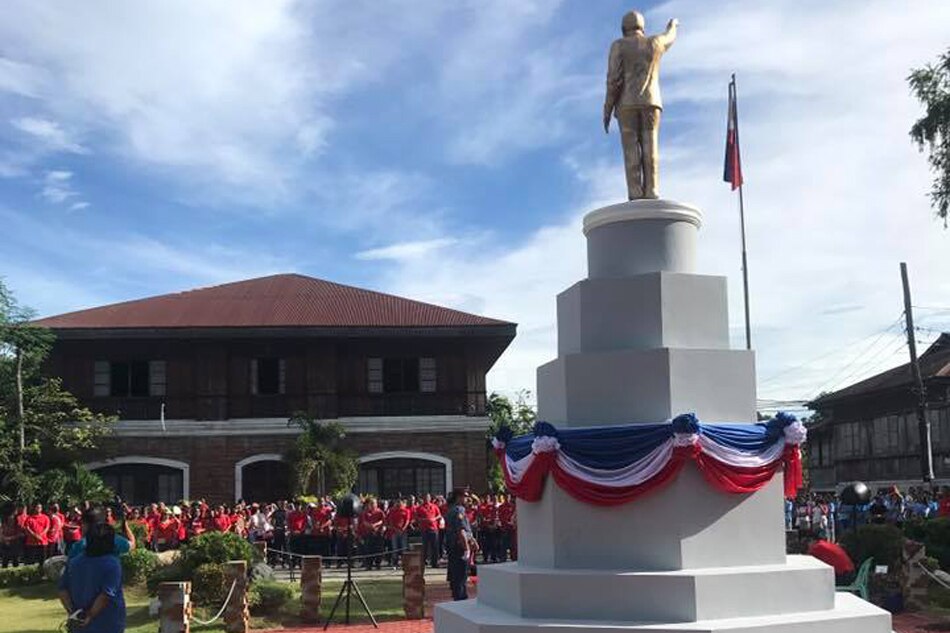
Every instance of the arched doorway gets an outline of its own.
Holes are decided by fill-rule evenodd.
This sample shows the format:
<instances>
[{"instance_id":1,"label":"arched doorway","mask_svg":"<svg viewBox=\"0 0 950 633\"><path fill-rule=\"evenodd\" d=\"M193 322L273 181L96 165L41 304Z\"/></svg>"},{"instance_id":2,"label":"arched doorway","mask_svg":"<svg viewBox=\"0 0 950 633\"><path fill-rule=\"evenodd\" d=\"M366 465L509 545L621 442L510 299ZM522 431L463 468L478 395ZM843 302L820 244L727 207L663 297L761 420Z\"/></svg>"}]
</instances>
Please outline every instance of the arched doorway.
<instances>
[{"instance_id":1,"label":"arched doorway","mask_svg":"<svg viewBox=\"0 0 950 633\"><path fill-rule=\"evenodd\" d=\"M360 464L358 489L361 493L374 495L383 498L393 498L406 495L445 494L451 490L453 473L451 460L440 455L420 452L394 451L367 455L359 457Z\"/></svg>"},{"instance_id":2,"label":"arched doorway","mask_svg":"<svg viewBox=\"0 0 950 633\"><path fill-rule=\"evenodd\" d=\"M289 498L290 494L290 468L281 454L259 454L244 459L235 464L235 500L242 499L251 502L273 502Z\"/></svg>"},{"instance_id":3,"label":"arched doorway","mask_svg":"<svg viewBox=\"0 0 950 633\"><path fill-rule=\"evenodd\" d=\"M190 466L185 462L169 459L141 456L124 456L103 461L86 464L86 468L96 472L111 489L128 503L140 505L155 502L173 504L190 497Z\"/></svg>"}]
</instances>

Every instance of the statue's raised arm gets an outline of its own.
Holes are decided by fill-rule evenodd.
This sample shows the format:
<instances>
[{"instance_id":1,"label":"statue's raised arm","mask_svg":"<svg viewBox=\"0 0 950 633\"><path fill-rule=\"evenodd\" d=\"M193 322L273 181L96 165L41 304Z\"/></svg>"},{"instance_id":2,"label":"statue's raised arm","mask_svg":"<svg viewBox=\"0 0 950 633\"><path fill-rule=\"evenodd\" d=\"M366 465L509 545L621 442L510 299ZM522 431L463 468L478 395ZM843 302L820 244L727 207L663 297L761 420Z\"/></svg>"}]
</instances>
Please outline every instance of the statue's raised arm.
<instances>
[{"instance_id":1,"label":"statue's raised arm","mask_svg":"<svg viewBox=\"0 0 950 633\"><path fill-rule=\"evenodd\" d=\"M676 39L678 24L676 19L669 20L665 33L647 37L644 32L644 19L641 13L632 10L624 16L622 22L623 37L612 43L609 56L603 119L605 131L609 131L610 117L615 116L620 127L629 199L658 198L658 131L662 106L659 83L659 71L660 59Z\"/></svg>"}]
</instances>

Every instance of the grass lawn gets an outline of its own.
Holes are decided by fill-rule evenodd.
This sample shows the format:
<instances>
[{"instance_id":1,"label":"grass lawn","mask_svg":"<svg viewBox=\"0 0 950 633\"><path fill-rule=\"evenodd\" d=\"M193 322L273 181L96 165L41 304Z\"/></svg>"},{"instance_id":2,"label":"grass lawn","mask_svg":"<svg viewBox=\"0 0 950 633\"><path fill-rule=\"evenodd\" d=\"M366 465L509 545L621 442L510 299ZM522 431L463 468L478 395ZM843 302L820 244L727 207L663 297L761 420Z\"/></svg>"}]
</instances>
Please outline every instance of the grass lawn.
<instances>
[{"instance_id":1,"label":"grass lawn","mask_svg":"<svg viewBox=\"0 0 950 633\"><path fill-rule=\"evenodd\" d=\"M65 614L59 602L54 585L44 584L17 588L0 589L0 633L50 633L58 631ZM359 585L368 603L379 620L402 619L402 584L400 578L361 581ZM127 606L127 633L154 633L157 627L157 619L148 615L149 597L141 589L126 589L125 595ZM300 602L299 585L293 585L295 592L294 598L282 612L266 618L252 617L253 629L270 629L286 627L304 626L299 617ZM321 617L325 619L339 592L341 581L334 580L325 582L321 608ZM364 622L368 620L354 594L351 606L351 621ZM219 619L217 625L205 626L192 625L192 631L206 633L224 631ZM196 614L204 620L215 614L208 609L196 609ZM339 611L334 621L342 622L343 614Z\"/></svg>"}]
</instances>

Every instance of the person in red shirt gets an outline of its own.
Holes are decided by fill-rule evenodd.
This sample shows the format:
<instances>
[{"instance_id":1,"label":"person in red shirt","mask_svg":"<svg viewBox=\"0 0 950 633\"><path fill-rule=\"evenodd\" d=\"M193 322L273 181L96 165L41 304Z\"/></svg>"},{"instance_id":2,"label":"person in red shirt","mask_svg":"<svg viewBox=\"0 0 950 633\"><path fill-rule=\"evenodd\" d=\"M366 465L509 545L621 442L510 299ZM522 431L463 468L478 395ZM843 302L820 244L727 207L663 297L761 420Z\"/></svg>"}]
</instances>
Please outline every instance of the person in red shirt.
<instances>
[{"instance_id":1,"label":"person in red shirt","mask_svg":"<svg viewBox=\"0 0 950 633\"><path fill-rule=\"evenodd\" d=\"M426 494L422 503L416 508L415 517L417 524L423 539L424 557L432 568L438 568L440 556L439 535L439 528L442 521L442 514L439 508L433 501L431 495Z\"/></svg>"},{"instance_id":2,"label":"person in red shirt","mask_svg":"<svg viewBox=\"0 0 950 633\"><path fill-rule=\"evenodd\" d=\"M60 511L59 505L55 503L50 506L48 516L50 520L50 525L47 536L48 542L48 556L61 555L65 554L63 536L63 530L65 522L65 517Z\"/></svg>"},{"instance_id":3,"label":"person in red shirt","mask_svg":"<svg viewBox=\"0 0 950 633\"><path fill-rule=\"evenodd\" d=\"M332 526L335 539L337 562L337 569L343 565L343 560L348 556L348 552L355 538L354 519L350 517L346 517L336 512L333 517Z\"/></svg>"},{"instance_id":4,"label":"person in red shirt","mask_svg":"<svg viewBox=\"0 0 950 633\"><path fill-rule=\"evenodd\" d=\"M229 516L225 510L224 506L219 506L216 510L212 512L211 523L211 529L218 532L228 532L231 528L231 521Z\"/></svg>"},{"instance_id":5,"label":"person in red shirt","mask_svg":"<svg viewBox=\"0 0 950 633\"><path fill-rule=\"evenodd\" d=\"M495 496L487 495L482 503L478 504L476 510L476 515L478 527L477 531L479 544L483 557L483 563L496 562L498 558L497 550L498 530L498 522L497 507L495 503Z\"/></svg>"},{"instance_id":6,"label":"person in red shirt","mask_svg":"<svg viewBox=\"0 0 950 633\"><path fill-rule=\"evenodd\" d=\"M499 552L501 562L506 562L510 551L511 560L517 560L516 508L515 503L512 499L507 498L503 495L499 495L499 500L498 513L500 542Z\"/></svg>"},{"instance_id":7,"label":"person in red shirt","mask_svg":"<svg viewBox=\"0 0 950 633\"><path fill-rule=\"evenodd\" d=\"M74 508L67 513L63 528L64 546L67 553L69 552L73 544L82 539L82 515L78 508Z\"/></svg>"},{"instance_id":8,"label":"person in red shirt","mask_svg":"<svg viewBox=\"0 0 950 633\"><path fill-rule=\"evenodd\" d=\"M162 552L178 548L180 521L167 508L157 526L155 534L155 548L157 552Z\"/></svg>"},{"instance_id":9,"label":"person in red shirt","mask_svg":"<svg viewBox=\"0 0 950 633\"><path fill-rule=\"evenodd\" d=\"M305 533L308 527L309 519L305 506L297 507L293 504L288 504L290 509L287 515L288 546L291 554L298 554L290 557L291 570L294 566L299 566L301 562L300 555L306 554L305 548L306 544Z\"/></svg>"},{"instance_id":10,"label":"person in red shirt","mask_svg":"<svg viewBox=\"0 0 950 633\"><path fill-rule=\"evenodd\" d=\"M855 570L854 564L847 552L840 546L820 538L811 542L807 549L807 554L818 559L834 568L837 584L845 584L850 581L854 574Z\"/></svg>"},{"instance_id":11,"label":"person in red shirt","mask_svg":"<svg viewBox=\"0 0 950 633\"><path fill-rule=\"evenodd\" d=\"M17 524L22 530L24 526L26 521L26 520L29 515L26 505L22 505L17 507L16 516L15 514Z\"/></svg>"},{"instance_id":12,"label":"person in red shirt","mask_svg":"<svg viewBox=\"0 0 950 633\"><path fill-rule=\"evenodd\" d=\"M938 501L938 509L937 513L939 517L950 517L950 487L943 487L941 495Z\"/></svg>"},{"instance_id":13,"label":"person in red shirt","mask_svg":"<svg viewBox=\"0 0 950 633\"><path fill-rule=\"evenodd\" d=\"M330 555L330 549L332 526L333 513L332 508L325 503L321 502L310 510L310 528L313 539L314 554L325 557Z\"/></svg>"},{"instance_id":14,"label":"person in red shirt","mask_svg":"<svg viewBox=\"0 0 950 633\"><path fill-rule=\"evenodd\" d=\"M32 513L27 516L24 522L23 528L26 534L25 549L26 564L35 563L41 567L47 556L48 534L50 526L50 519L43 511L42 504L35 504Z\"/></svg>"},{"instance_id":15,"label":"person in red shirt","mask_svg":"<svg viewBox=\"0 0 950 633\"><path fill-rule=\"evenodd\" d=\"M407 507L406 500L401 498L388 511L385 522L388 530L391 546L390 563L394 569L399 565L401 551L408 548L408 532L412 517L412 511Z\"/></svg>"},{"instance_id":16,"label":"person in red shirt","mask_svg":"<svg viewBox=\"0 0 950 633\"><path fill-rule=\"evenodd\" d=\"M382 533L385 520L385 513L379 508L376 499L370 498L359 517L357 531L361 545L361 553L369 557L364 559L364 568L369 569L373 567L380 568L384 543Z\"/></svg>"}]
</instances>

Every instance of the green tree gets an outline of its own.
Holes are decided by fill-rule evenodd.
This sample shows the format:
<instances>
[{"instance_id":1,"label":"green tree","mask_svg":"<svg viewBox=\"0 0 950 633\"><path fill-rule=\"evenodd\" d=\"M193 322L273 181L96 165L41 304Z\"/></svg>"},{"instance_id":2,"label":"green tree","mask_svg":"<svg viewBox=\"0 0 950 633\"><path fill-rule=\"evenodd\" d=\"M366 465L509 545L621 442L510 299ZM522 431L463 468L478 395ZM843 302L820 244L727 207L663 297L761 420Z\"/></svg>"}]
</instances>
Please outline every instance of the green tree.
<instances>
[{"instance_id":1,"label":"green tree","mask_svg":"<svg viewBox=\"0 0 950 633\"><path fill-rule=\"evenodd\" d=\"M32 325L33 311L19 304L5 284L0 279L0 498L28 501L35 499L49 499L52 491L45 487L40 474L59 466L70 468L65 476L76 478L76 470L72 465L83 451L95 448L102 436L109 432L111 418L93 413L81 406L72 394L63 389L60 379L42 375L42 364L53 342L52 331Z\"/></svg>"},{"instance_id":2,"label":"green tree","mask_svg":"<svg viewBox=\"0 0 950 633\"><path fill-rule=\"evenodd\" d=\"M501 426L509 426L515 435L522 435L530 432L537 418L536 410L529 403L531 392L527 390L518 391L513 402L507 397L494 392L489 395L487 406L487 411L491 421L488 433L489 442ZM489 474L489 488L495 492L502 492L506 490L503 475L498 461L492 458Z\"/></svg>"},{"instance_id":3,"label":"green tree","mask_svg":"<svg viewBox=\"0 0 950 633\"><path fill-rule=\"evenodd\" d=\"M297 412L288 420L288 426L297 426L303 431L289 455L295 496L315 493L326 494L328 482L332 482L334 486L331 494L338 496L350 492L356 483L358 476L358 463L355 455L341 446L342 441L345 437L345 429L339 422L318 420L303 412Z\"/></svg>"},{"instance_id":4,"label":"green tree","mask_svg":"<svg viewBox=\"0 0 950 633\"><path fill-rule=\"evenodd\" d=\"M950 217L950 49L939 58L937 63L912 70L908 80L912 93L925 108L925 115L915 122L910 131L910 136L921 151L927 150L929 161L934 177L930 195L932 204L938 217L943 219L945 228Z\"/></svg>"}]
</instances>

